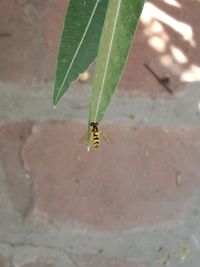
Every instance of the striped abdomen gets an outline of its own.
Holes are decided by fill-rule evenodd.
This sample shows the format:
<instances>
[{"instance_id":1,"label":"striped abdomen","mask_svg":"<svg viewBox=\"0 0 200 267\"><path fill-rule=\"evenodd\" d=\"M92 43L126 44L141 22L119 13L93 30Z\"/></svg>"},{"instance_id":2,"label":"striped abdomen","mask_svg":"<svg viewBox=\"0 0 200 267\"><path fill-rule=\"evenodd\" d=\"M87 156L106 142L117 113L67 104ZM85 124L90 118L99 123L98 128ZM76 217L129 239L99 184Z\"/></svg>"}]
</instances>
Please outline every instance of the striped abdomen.
<instances>
[{"instance_id":1,"label":"striped abdomen","mask_svg":"<svg viewBox=\"0 0 200 267\"><path fill-rule=\"evenodd\" d=\"M93 140L94 148L97 149L99 148L100 144L99 132L97 131L93 131Z\"/></svg>"}]
</instances>

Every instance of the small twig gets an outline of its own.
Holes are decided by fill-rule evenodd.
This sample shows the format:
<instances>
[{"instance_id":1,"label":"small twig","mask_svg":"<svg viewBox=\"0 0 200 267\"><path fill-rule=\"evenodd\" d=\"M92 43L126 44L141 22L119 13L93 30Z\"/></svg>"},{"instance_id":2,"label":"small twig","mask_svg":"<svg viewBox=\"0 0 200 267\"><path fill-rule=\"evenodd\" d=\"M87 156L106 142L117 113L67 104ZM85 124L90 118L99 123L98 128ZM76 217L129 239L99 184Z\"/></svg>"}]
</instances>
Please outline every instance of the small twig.
<instances>
[{"instance_id":1,"label":"small twig","mask_svg":"<svg viewBox=\"0 0 200 267\"><path fill-rule=\"evenodd\" d=\"M171 88L166 84L169 83L169 77L164 77L160 78L148 64L144 63L145 68L149 71L158 82L166 89L168 93L172 94L174 93Z\"/></svg>"}]
</instances>

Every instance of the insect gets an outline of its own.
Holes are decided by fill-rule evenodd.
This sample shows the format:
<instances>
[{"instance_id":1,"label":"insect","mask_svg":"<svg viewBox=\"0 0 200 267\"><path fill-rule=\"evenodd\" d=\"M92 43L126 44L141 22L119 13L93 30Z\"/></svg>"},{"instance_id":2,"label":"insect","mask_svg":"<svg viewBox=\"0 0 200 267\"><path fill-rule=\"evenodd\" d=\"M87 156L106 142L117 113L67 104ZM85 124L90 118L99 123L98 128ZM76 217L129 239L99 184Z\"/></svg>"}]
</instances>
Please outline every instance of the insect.
<instances>
[{"instance_id":1,"label":"insect","mask_svg":"<svg viewBox=\"0 0 200 267\"><path fill-rule=\"evenodd\" d=\"M101 131L99 131L99 124L96 122L92 122L89 124L90 128L90 132L89 137L86 133L80 140L80 142L86 145L87 145L87 149L89 152L90 148L92 142L95 149L96 150L98 150L100 146L100 136L106 141L112 143L113 143L110 137L105 134Z\"/></svg>"},{"instance_id":2,"label":"insect","mask_svg":"<svg viewBox=\"0 0 200 267\"><path fill-rule=\"evenodd\" d=\"M100 145L100 141L99 134L98 123L96 122L91 122L90 125L92 128L91 132L92 134L93 142L95 150L96 149L98 149Z\"/></svg>"}]
</instances>

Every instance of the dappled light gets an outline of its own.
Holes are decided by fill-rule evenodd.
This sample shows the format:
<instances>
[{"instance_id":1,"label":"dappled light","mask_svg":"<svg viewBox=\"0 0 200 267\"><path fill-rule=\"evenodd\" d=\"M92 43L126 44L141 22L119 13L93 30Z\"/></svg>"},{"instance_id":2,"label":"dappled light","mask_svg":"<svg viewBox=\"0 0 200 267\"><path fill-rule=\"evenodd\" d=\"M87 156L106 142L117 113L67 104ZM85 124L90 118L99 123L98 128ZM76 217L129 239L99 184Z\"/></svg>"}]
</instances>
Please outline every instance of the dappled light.
<instances>
[{"instance_id":1,"label":"dappled light","mask_svg":"<svg viewBox=\"0 0 200 267\"><path fill-rule=\"evenodd\" d=\"M199 51L200 35L199 21L200 1L194 0L148 0L145 4L133 47L121 83L121 88L127 88L127 91L131 91L136 95L140 95L156 97L160 94L164 96L172 95L183 90L188 87L188 83L200 81L200 55Z\"/></svg>"},{"instance_id":2,"label":"dappled light","mask_svg":"<svg viewBox=\"0 0 200 267\"><path fill-rule=\"evenodd\" d=\"M181 22L169 15L165 12L158 8L154 5L150 3L147 2L145 6L141 20L144 24L145 25L151 24L152 22L152 20L156 19L164 24L165 24L170 27L182 36L183 39L188 41L191 45L191 46L195 46L196 44L193 38L193 30L191 26L185 23Z\"/></svg>"},{"instance_id":3,"label":"dappled light","mask_svg":"<svg viewBox=\"0 0 200 267\"><path fill-rule=\"evenodd\" d=\"M178 63L183 64L188 63L188 59L186 55L177 47L176 47L173 45L170 46L170 47L172 54L174 58L177 62Z\"/></svg>"},{"instance_id":4,"label":"dappled light","mask_svg":"<svg viewBox=\"0 0 200 267\"><path fill-rule=\"evenodd\" d=\"M155 36L151 37L148 41L148 43L152 48L161 53L165 51L166 47L166 43L165 42L162 38L157 36Z\"/></svg>"},{"instance_id":5,"label":"dappled light","mask_svg":"<svg viewBox=\"0 0 200 267\"><path fill-rule=\"evenodd\" d=\"M178 8L182 7L180 6L182 5L175 0L164 0L164 2L168 4L176 7Z\"/></svg>"},{"instance_id":6,"label":"dappled light","mask_svg":"<svg viewBox=\"0 0 200 267\"><path fill-rule=\"evenodd\" d=\"M200 60L197 54L197 50L198 42L197 38L198 34L197 30L198 24L192 24L193 21L194 11L191 7L191 3L193 8L198 5L200 9L200 3L196 1L187 1L189 0L182 1L172 0L154 1L156 0L146 2L142 15L141 22L144 28L143 33L147 39L147 43L151 49L153 49L156 53L156 60L160 65L164 67L171 76L175 76L180 82L192 82L200 80ZM188 8L190 11L190 17L189 14ZM154 66L155 62L152 63Z\"/></svg>"},{"instance_id":7,"label":"dappled light","mask_svg":"<svg viewBox=\"0 0 200 267\"><path fill-rule=\"evenodd\" d=\"M196 65L194 65L192 64L188 69L181 74L181 79L182 81L191 82L196 81L200 81L200 67Z\"/></svg>"}]
</instances>

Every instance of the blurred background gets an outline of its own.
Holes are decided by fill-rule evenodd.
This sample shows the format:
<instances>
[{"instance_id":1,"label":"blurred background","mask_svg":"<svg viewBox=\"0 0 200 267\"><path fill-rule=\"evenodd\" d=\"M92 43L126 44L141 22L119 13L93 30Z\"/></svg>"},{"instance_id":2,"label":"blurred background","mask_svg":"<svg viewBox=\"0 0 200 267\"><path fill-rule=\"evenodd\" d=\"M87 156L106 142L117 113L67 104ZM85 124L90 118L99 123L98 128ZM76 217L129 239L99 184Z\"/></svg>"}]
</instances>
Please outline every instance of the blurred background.
<instances>
[{"instance_id":1,"label":"blurred background","mask_svg":"<svg viewBox=\"0 0 200 267\"><path fill-rule=\"evenodd\" d=\"M0 0L0 267L123 267L188 266L198 267L200 259L200 166L200 89L200 51L199 47L200 31L199 24L200 0L152 0L146 2L133 46L124 73L108 112L101 126L102 132L109 136L107 142L101 138L101 146L99 151L92 150L88 153L83 143L83 137L87 130L88 106L94 65L90 66L86 74L73 84L65 96L54 111L52 104L57 52L63 20L67 4L67 0Z\"/></svg>"}]
</instances>

